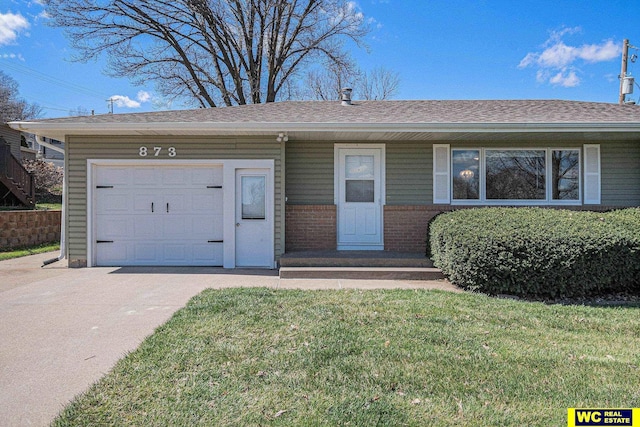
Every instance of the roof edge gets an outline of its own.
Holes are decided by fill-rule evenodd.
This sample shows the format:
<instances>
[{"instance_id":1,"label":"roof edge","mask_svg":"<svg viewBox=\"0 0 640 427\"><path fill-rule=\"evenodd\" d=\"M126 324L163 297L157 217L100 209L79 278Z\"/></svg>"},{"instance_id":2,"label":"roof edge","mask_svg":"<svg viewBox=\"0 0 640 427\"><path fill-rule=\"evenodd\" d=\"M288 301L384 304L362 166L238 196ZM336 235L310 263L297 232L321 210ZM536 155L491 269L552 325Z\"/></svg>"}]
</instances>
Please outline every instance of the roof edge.
<instances>
[{"instance_id":1,"label":"roof edge","mask_svg":"<svg viewBox=\"0 0 640 427\"><path fill-rule=\"evenodd\" d=\"M416 123L312 123L290 122L251 122L243 123L221 122L152 122L116 123L55 123L24 121L14 121L7 123L11 128L20 131L39 134L72 135L101 134L99 135L128 133L139 134L165 132L175 135L177 134L193 132L231 134L244 132L263 133L290 131L319 132L365 132L378 133L391 132L396 133L437 132L465 132L469 133L504 132L582 132L587 131L610 132L640 132L640 123L618 122L584 122L512 123L496 122L468 123L464 122L438 123L434 122Z\"/></svg>"}]
</instances>

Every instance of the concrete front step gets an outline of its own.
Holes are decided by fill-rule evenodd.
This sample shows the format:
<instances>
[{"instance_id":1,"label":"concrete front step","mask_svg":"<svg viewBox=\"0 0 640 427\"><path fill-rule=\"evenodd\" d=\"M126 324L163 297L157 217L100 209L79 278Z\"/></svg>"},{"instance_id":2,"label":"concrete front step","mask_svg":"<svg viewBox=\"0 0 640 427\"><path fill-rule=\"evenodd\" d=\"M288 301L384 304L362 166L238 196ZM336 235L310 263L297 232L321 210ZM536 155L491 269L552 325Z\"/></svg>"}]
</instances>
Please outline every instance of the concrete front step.
<instances>
[{"instance_id":1,"label":"concrete front step","mask_svg":"<svg viewBox=\"0 0 640 427\"><path fill-rule=\"evenodd\" d=\"M280 279L357 279L380 280L435 280L445 278L440 269L429 267L325 267L286 267L280 267Z\"/></svg>"},{"instance_id":2,"label":"concrete front step","mask_svg":"<svg viewBox=\"0 0 640 427\"><path fill-rule=\"evenodd\" d=\"M382 251L303 251L299 252L287 252L280 258L280 267L386 267L429 268L433 267L432 261L426 257L424 253L405 253Z\"/></svg>"}]
</instances>

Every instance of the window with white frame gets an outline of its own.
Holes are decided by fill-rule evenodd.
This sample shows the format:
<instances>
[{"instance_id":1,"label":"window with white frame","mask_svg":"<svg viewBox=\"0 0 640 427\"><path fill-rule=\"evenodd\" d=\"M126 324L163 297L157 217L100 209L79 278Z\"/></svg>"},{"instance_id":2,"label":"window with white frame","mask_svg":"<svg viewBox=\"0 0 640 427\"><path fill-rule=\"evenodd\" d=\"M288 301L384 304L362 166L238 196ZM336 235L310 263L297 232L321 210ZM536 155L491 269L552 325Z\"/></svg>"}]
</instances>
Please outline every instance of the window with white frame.
<instances>
[{"instance_id":1,"label":"window with white frame","mask_svg":"<svg viewBox=\"0 0 640 427\"><path fill-rule=\"evenodd\" d=\"M581 148L560 149L556 148L536 149L455 148L451 150L451 197L453 202L476 203L503 203L508 202L540 204L546 203L571 204L579 203L581 199Z\"/></svg>"}]
</instances>

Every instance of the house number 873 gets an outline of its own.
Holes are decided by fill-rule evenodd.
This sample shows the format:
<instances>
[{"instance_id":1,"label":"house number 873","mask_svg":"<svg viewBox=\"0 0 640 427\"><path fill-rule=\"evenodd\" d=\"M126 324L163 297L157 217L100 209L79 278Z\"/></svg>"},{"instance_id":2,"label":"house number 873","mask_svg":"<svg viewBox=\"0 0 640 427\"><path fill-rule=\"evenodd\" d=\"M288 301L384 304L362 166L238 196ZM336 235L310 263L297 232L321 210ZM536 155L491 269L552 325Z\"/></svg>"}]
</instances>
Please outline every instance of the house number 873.
<instances>
[{"instance_id":1,"label":"house number 873","mask_svg":"<svg viewBox=\"0 0 640 427\"><path fill-rule=\"evenodd\" d=\"M163 151L163 147L156 146L149 148L145 146L141 146L139 149L139 157L146 157L152 155L155 157L159 157ZM169 147L167 150L169 157L175 157L177 153L175 147Z\"/></svg>"}]
</instances>

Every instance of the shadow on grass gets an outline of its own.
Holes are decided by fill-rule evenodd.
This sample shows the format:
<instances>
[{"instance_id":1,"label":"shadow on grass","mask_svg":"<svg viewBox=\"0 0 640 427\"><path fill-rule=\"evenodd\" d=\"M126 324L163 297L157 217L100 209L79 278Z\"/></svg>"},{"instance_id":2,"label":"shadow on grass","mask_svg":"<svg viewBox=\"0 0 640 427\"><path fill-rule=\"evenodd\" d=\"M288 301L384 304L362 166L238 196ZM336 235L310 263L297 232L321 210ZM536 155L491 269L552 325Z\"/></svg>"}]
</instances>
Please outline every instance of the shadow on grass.
<instances>
[{"instance_id":1,"label":"shadow on grass","mask_svg":"<svg viewBox=\"0 0 640 427\"><path fill-rule=\"evenodd\" d=\"M525 302L537 302L549 305L576 306L585 306L599 308L640 308L640 295L624 294L614 294L610 295L606 295L578 298L546 299L527 298L508 295L486 295L498 299L507 299Z\"/></svg>"}]
</instances>

